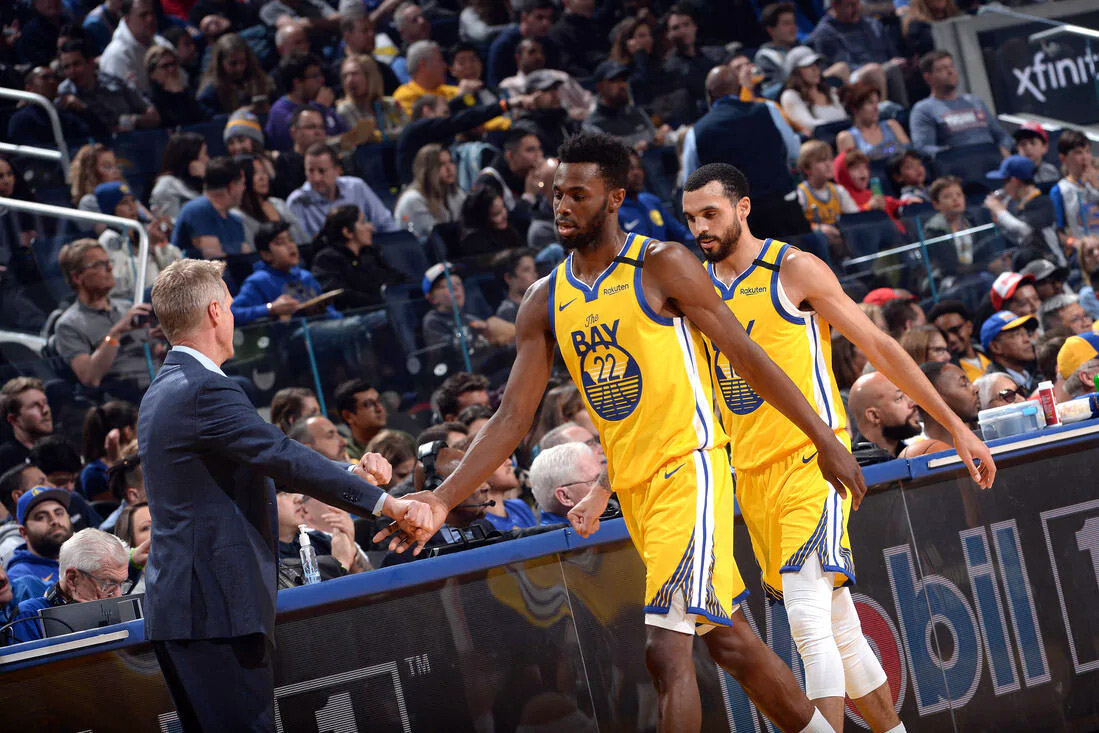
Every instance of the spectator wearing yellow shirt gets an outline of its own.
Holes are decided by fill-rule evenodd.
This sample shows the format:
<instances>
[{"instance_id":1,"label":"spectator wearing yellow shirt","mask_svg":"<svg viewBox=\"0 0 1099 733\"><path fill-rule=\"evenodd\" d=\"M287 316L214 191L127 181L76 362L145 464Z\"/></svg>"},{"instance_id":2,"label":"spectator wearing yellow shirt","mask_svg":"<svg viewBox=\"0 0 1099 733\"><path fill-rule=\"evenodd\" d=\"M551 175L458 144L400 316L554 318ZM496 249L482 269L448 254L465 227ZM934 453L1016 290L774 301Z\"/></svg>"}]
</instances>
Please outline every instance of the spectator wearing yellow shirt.
<instances>
[{"instance_id":1,"label":"spectator wearing yellow shirt","mask_svg":"<svg viewBox=\"0 0 1099 733\"><path fill-rule=\"evenodd\" d=\"M440 47L436 42L428 40L414 42L409 48L407 54L407 62L410 80L396 89L393 96L410 117L414 103L425 94L431 94L442 97L448 101L459 95L476 93L482 86L481 82L474 80L464 80L457 86L446 84L447 65Z\"/></svg>"}]
</instances>

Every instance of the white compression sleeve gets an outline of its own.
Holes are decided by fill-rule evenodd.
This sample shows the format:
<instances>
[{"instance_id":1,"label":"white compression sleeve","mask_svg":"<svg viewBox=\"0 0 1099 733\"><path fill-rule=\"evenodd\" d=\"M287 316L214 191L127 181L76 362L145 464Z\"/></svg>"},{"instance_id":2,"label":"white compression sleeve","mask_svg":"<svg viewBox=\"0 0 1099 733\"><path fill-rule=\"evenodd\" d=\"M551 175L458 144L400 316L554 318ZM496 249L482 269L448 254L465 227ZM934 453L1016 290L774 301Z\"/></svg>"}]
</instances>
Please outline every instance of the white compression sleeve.
<instances>
[{"instance_id":1,"label":"white compression sleeve","mask_svg":"<svg viewBox=\"0 0 1099 733\"><path fill-rule=\"evenodd\" d=\"M813 716L809 722L799 733L835 733L833 729L819 709L814 708L814 712Z\"/></svg>"},{"instance_id":2,"label":"white compression sleeve","mask_svg":"<svg viewBox=\"0 0 1099 733\"><path fill-rule=\"evenodd\" d=\"M832 600L832 631L841 656L846 682L846 692L854 700L869 694L887 681L887 676L862 632L861 625L849 589L845 587L834 593Z\"/></svg>"},{"instance_id":3,"label":"white compression sleeve","mask_svg":"<svg viewBox=\"0 0 1099 733\"><path fill-rule=\"evenodd\" d=\"M792 635L804 665L806 694L810 700L828 697L843 697L845 692L843 661L832 630L832 610L833 574L823 572L818 558L814 555L807 559L800 571L783 573L782 578L784 602Z\"/></svg>"}]
</instances>

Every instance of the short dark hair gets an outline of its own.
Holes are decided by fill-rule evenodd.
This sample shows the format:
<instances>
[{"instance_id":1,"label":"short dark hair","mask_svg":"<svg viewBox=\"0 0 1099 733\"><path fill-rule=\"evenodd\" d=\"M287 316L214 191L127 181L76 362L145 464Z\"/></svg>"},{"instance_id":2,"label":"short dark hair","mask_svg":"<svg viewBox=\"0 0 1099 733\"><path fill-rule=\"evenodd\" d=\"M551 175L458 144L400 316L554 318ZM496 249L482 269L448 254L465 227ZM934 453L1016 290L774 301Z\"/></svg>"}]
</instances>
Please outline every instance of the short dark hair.
<instances>
[{"instance_id":1,"label":"short dark hair","mask_svg":"<svg viewBox=\"0 0 1099 733\"><path fill-rule=\"evenodd\" d=\"M489 380L483 375L465 372L458 372L447 378L433 394L432 400L440 417L445 419L447 415L456 415L460 411L459 396L470 391L487 390L489 386Z\"/></svg>"},{"instance_id":2,"label":"short dark hair","mask_svg":"<svg viewBox=\"0 0 1099 733\"><path fill-rule=\"evenodd\" d=\"M554 3L549 0L512 0L511 4L515 14L521 16L539 10L547 9L556 10Z\"/></svg>"},{"instance_id":3,"label":"short dark hair","mask_svg":"<svg viewBox=\"0 0 1099 733\"><path fill-rule=\"evenodd\" d=\"M279 390L273 397L270 407L270 420L285 433L289 431L293 423L299 419L303 412L305 399L316 397L311 389L298 387L290 387Z\"/></svg>"},{"instance_id":4,"label":"short dark hair","mask_svg":"<svg viewBox=\"0 0 1099 733\"><path fill-rule=\"evenodd\" d=\"M684 184L684 191L689 192L698 190L714 181L718 181L722 186L725 196L735 204L739 199L749 195L749 184L743 173L733 165L726 163L710 163L699 167L689 175Z\"/></svg>"},{"instance_id":5,"label":"short dark hair","mask_svg":"<svg viewBox=\"0 0 1099 733\"><path fill-rule=\"evenodd\" d=\"M305 113L312 112L317 114L323 116L321 112L315 108L306 105L302 105L295 108L290 117L290 124L291 128L297 127L300 122L300 117Z\"/></svg>"},{"instance_id":6,"label":"short dark hair","mask_svg":"<svg viewBox=\"0 0 1099 733\"><path fill-rule=\"evenodd\" d=\"M480 404L473 404L462 409L457 416L457 421L468 427L474 420L491 418L495 412L490 408Z\"/></svg>"},{"instance_id":7,"label":"short dark hair","mask_svg":"<svg viewBox=\"0 0 1099 733\"><path fill-rule=\"evenodd\" d=\"M929 74L933 71L935 63L944 58L954 58L950 52L940 49L935 49L924 54L919 60L919 67L921 74Z\"/></svg>"},{"instance_id":8,"label":"short dark hair","mask_svg":"<svg viewBox=\"0 0 1099 733\"><path fill-rule=\"evenodd\" d=\"M516 152L522 140L530 136L538 137L537 133L530 128L521 126L517 127L513 127L506 135L503 142L503 148L508 152Z\"/></svg>"},{"instance_id":9,"label":"short dark hair","mask_svg":"<svg viewBox=\"0 0 1099 733\"><path fill-rule=\"evenodd\" d=\"M1078 148L1085 147L1089 147L1090 144L1086 136L1081 132L1077 130L1065 130L1060 135L1057 142L1057 150L1060 155L1067 155L1072 151Z\"/></svg>"},{"instance_id":10,"label":"short dark hair","mask_svg":"<svg viewBox=\"0 0 1099 733\"><path fill-rule=\"evenodd\" d=\"M514 275L515 272L521 260L525 257L533 257L537 254L533 248L523 247L517 247L498 253L494 258L492 264L497 276L501 279L508 275Z\"/></svg>"},{"instance_id":11,"label":"short dark hair","mask_svg":"<svg viewBox=\"0 0 1099 733\"><path fill-rule=\"evenodd\" d=\"M919 365L919 367L925 377L934 385L935 381L939 378L943 369L948 362L929 361Z\"/></svg>"},{"instance_id":12,"label":"short dark hair","mask_svg":"<svg viewBox=\"0 0 1099 733\"><path fill-rule=\"evenodd\" d=\"M956 314L968 321L972 321L972 316L969 310L966 306L963 301L956 299L946 299L938 302L926 313L928 323L932 323L940 316L951 314Z\"/></svg>"},{"instance_id":13,"label":"short dark hair","mask_svg":"<svg viewBox=\"0 0 1099 733\"><path fill-rule=\"evenodd\" d=\"M417 448L426 444L437 441L445 441L449 432L457 432L468 436L468 427L459 422L453 421L447 421L432 426L426 429L419 434L416 439L416 444Z\"/></svg>"},{"instance_id":14,"label":"short dark hair","mask_svg":"<svg viewBox=\"0 0 1099 733\"><path fill-rule=\"evenodd\" d=\"M602 132L582 132L568 138L558 149L558 157L561 163L577 164L584 163L595 163L598 167L600 175L609 188L626 188L630 163L630 149L621 139Z\"/></svg>"},{"instance_id":15,"label":"short dark hair","mask_svg":"<svg viewBox=\"0 0 1099 733\"><path fill-rule=\"evenodd\" d=\"M116 500L121 501L125 498L126 489L136 484L139 479L143 482L143 475L139 453L132 453L125 456L117 463L108 468L108 487L112 495Z\"/></svg>"},{"instance_id":16,"label":"short dark hair","mask_svg":"<svg viewBox=\"0 0 1099 733\"><path fill-rule=\"evenodd\" d=\"M62 44L59 54L64 53L79 53L86 59L92 58L88 48L87 43L83 40L72 39Z\"/></svg>"},{"instance_id":17,"label":"short dark hair","mask_svg":"<svg viewBox=\"0 0 1099 733\"><path fill-rule=\"evenodd\" d=\"M882 315L890 334L897 338L904 329L906 323L915 317L914 308L914 302L905 298L895 298L882 305Z\"/></svg>"},{"instance_id":18,"label":"short dark hair","mask_svg":"<svg viewBox=\"0 0 1099 733\"><path fill-rule=\"evenodd\" d=\"M280 76L284 83L289 85L296 80L301 80L306 78L306 72L310 66L316 66L321 67L322 63L320 58L314 54L293 53L282 59L278 65Z\"/></svg>"},{"instance_id":19,"label":"short dark hair","mask_svg":"<svg viewBox=\"0 0 1099 733\"><path fill-rule=\"evenodd\" d=\"M328 155L333 165L338 167L342 166L339 153L335 147L323 141L319 141L310 145L306 150L305 156L315 156Z\"/></svg>"},{"instance_id":20,"label":"short dark hair","mask_svg":"<svg viewBox=\"0 0 1099 733\"><path fill-rule=\"evenodd\" d=\"M289 223L285 221L270 221L261 223L254 237L254 244L257 252L268 252L270 247L271 242L283 232L288 231L290 227Z\"/></svg>"},{"instance_id":21,"label":"short dark hair","mask_svg":"<svg viewBox=\"0 0 1099 733\"><path fill-rule=\"evenodd\" d=\"M885 166L885 172L890 181L896 181L900 174L904 161L911 158L923 162L922 157L915 151L911 149L905 149L891 155L887 160Z\"/></svg>"},{"instance_id":22,"label":"short dark hair","mask_svg":"<svg viewBox=\"0 0 1099 733\"><path fill-rule=\"evenodd\" d=\"M29 463L38 466L46 475L60 471L79 473L83 464L79 453L70 441L61 435L43 436L36 441L29 453Z\"/></svg>"},{"instance_id":23,"label":"short dark hair","mask_svg":"<svg viewBox=\"0 0 1099 733\"><path fill-rule=\"evenodd\" d=\"M779 2L770 4L764 7L761 12L760 17L762 23L765 28L772 28L778 25L780 17L784 14L788 13L796 15L796 10L794 4L790 2Z\"/></svg>"},{"instance_id":24,"label":"short dark hair","mask_svg":"<svg viewBox=\"0 0 1099 733\"><path fill-rule=\"evenodd\" d=\"M0 502L13 518L16 514L16 503L13 497L14 492L21 488L22 478L22 474L29 469L36 466L32 463L21 463L6 470L0 477Z\"/></svg>"},{"instance_id":25,"label":"short dark hair","mask_svg":"<svg viewBox=\"0 0 1099 733\"><path fill-rule=\"evenodd\" d=\"M240 179L242 172L240 165L229 156L220 156L210 160L207 164L203 181L205 190L209 191L226 188L232 183Z\"/></svg>"},{"instance_id":26,"label":"short dark hair","mask_svg":"<svg viewBox=\"0 0 1099 733\"><path fill-rule=\"evenodd\" d=\"M339 385L335 391L334 396L334 404L338 415L342 421L344 411L353 412L357 409L357 402L356 395L366 391L373 390L377 391L375 386L366 380L361 378L356 378L344 382Z\"/></svg>"},{"instance_id":27,"label":"short dark hair","mask_svg":"<svg viewBox=\"0 0 1099 733\"><path fill-rule=\"evenodd\" d=\"M461 41L448 48L445 55L448 65L452 64L459 53L466 52L472 52L480 59L481 55L477 46L471 42Z\"/></svg>"},{"instance_id":28,"label":"short dark hair","mask_svg":"<svg viewBox=\"0 0 1099 733\"><path fill-rule=\"evenodd\" d=\"M672 15L683 15L689 17L698 26L698 13L696 8L686 3L677 3L670 6L662 19L662 25L665 31L667 30L667 25Z\"/></svg>"}]
</instances>

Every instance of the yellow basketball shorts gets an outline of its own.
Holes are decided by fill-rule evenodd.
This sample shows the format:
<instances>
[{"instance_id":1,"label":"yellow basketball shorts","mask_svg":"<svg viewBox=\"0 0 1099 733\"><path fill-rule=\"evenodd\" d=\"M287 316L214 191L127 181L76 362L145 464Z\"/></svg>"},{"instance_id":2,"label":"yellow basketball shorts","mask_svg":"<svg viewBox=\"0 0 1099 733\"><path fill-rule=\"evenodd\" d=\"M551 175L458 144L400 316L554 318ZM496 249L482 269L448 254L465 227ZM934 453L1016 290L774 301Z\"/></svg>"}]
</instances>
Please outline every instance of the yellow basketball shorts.
<instances>
[{"instance_id":1,"label":"yellow basketball shorts","mask_svg":"<svg viewBox=\"0 0 1099 733\"><path fill-rule=\"evenodd\" d=\"M698 450L667 462L651 478L648 483L617 492L629 534L646 567L646 623L688 633L694 632L697 624L708 630L712 625L731 625L731 615L747 593L733 555L733 490L730 470L725 449Z\"/></svg>"},{"instance_id":2,"label":"yellow basketball shorts","mask_svg":"<svg viewBox=\"0 0 1099 733\"><path fill-rule=\"evenodd\" d=\"M752 470L737 470L735 481L736 499L750 536L754 552L762 572L763 589L769 600L782 602L782 572L797 572L808 558L816 556L825 572L834 572L836 588L855 582L855 570L847 529L852 497L842 498L820 472L815 445L810 445L772 463Z\"/></svg>"}]
</instances>

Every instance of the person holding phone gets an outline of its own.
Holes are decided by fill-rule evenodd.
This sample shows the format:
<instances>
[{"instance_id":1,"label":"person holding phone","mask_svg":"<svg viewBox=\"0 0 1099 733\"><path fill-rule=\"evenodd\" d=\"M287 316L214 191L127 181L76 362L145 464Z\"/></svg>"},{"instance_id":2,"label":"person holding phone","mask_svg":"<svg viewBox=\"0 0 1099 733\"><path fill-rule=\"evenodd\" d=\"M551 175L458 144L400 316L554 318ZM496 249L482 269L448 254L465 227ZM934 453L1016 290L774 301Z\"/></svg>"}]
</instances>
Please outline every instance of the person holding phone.
<instances>
[{"instance_id":1,"label":"person holding phone","mask_svg":"<svg viewBox=\"0 0 1099 733\"><path fill-rule=\"evenodd\" d=\"M102 244L93 239L83 238L64 245L58 257L63 276L76 293L76 301L58 318L55 329L57 351L69 366L83 387L98 394L137 403L151 381L144 346L151 338L146 320L153 314L149 303L134 304L127 300L109 297L115 283L112 261ZM155 357L159 349L155 348L151 351Z\"/></svg>"}]
</instances>

